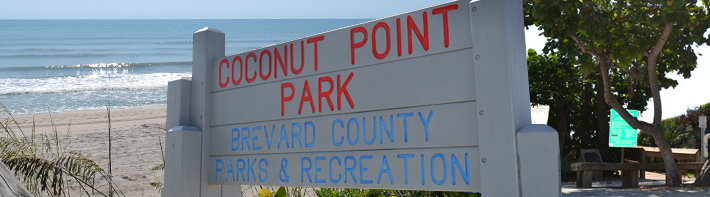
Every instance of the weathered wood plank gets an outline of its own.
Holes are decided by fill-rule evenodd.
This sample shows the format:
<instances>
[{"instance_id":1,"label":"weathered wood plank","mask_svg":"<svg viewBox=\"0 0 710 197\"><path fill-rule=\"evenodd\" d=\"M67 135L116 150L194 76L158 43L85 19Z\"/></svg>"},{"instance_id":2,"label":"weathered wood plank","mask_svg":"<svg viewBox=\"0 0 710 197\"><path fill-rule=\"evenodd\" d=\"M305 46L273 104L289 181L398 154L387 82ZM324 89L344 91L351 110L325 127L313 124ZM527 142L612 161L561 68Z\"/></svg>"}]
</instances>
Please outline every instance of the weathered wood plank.
<instances>
[{"instance_id":1,"label":"weathered wood plank","mask_svg":"<svg viewBox=\"0 0 710 197\"><path fill-rule=\"evenodd\" d=\"M597 171L626 170L664 170L665 168L664 163L597 163L582 162L578 163L574 163L570 166L572 171ZM676 165L679 170L692 169L701 169L704 163L700 162L691 162L687 163L676 163Z\"/></svg>"},{"instance_id":2,"label":"weathered wood plank","mask_svg":"<svg viewBox=\"0 0 710 197\"><path fill-rule=\"evenodd\" d=\"M690 149L676 148L672 148L673 155L675 159L683 159L691 161L697 161L699 154L699 149ZM638 147L641 148L646 152L646 156L651 157L662 157L662 154L660 153L660 149L656 147Z\"/></svg>"},{"instance_id":3,"label":"weathered wood plank","mask_svg":"<svg viewBox=\"0 0 710 197\"><path fill-rule=\"evenodd\" d=\"M0 161L0 196L9 197L30 197L32 196L28 190L25 187L14 175L5 165L4 163Z\"/></svg>"}]
</instances>

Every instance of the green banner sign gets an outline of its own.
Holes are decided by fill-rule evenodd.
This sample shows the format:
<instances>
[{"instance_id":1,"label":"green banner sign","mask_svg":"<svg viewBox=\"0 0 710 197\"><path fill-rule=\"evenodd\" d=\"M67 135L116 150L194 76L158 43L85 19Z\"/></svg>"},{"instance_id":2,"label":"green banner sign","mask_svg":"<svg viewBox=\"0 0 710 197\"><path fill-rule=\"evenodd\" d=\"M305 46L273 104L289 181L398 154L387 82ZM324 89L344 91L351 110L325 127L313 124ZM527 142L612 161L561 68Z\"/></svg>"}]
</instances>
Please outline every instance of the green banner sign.
<instances>
[{"instance_id":1,"label":"green banner sign","mask_svg":"<svg viewBox=\"0 0 710 197\"><path fill-rule=\"evenodd\" d=\"M614 109L612 109L610 118L609 147L637 147L637 137L638 131L630 126ZM634 117L638 117L638 110L628 110L630 114Z\"/></svg>"}]
</instances>

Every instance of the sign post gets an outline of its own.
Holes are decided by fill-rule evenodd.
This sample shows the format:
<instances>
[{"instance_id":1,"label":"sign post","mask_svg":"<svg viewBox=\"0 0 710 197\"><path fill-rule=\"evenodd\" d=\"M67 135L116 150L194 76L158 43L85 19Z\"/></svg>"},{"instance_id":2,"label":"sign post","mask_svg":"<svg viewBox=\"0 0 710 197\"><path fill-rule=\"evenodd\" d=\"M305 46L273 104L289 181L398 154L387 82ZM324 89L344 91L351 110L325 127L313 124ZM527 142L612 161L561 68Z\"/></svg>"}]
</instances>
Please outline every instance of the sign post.
<instances>
[{"instance_id":1,"label":"sign post","mask_svg":"<svg viewBox=\"0 0 710 197\"><path fill-rule=\"evenodd\" d=\"M706 152L708 147L707 146L707 141L705 141L705 130L707 127L707 117L705 115L699 116L699 127L701 128L701 132L700 139L704 141L701 143L703 150L702 152ZM705 161L705 157L701 155L700 162L704 162Z\"/></svg>"},{"instance_id":2,"label":"sign post","mask_svg":"<svg viewBox=\"0 0 710 197\"><path fill-rule=\"evenodd\" d=\"M186 122L200 132L177 132L171 135L201 134L201 162L201 169L182 173L199 173L197 181L173 181L185 185L164 187L175 190L195 186L200 187L200 196L222 196L238 194L238 185L254 185L393 189L482 192L492 196L560 196L559 148L556 132L548 126L531 124L524 40L521 2L514 0L492 0L474 1L458 0L228 56L224 56L224 33L207 27L195 33L193 45L193 78L187 83L191 89L179 91L192 96L174 102L190 103L190 107L177 107L170 101L167 108L190 115L167 115L181 124ZM180 150L191 149L183 143Z\"/></svg>"}]
</instances>

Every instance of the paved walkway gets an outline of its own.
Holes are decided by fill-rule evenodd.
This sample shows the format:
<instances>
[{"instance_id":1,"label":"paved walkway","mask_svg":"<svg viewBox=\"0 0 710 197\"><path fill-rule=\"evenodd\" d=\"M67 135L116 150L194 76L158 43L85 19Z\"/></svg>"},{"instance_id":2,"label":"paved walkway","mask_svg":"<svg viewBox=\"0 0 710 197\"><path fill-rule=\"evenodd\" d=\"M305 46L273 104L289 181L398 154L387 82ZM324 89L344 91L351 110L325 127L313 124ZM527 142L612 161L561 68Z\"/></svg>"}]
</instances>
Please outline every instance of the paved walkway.
<instances>
[{"instance_id":1,"label":"paved walkway","mask_svg":"<svg viewBox=\"0 0 710 197\"><path fill-rule=\"evenodd\" d=\"M640 188L621 188L621 180L607 181L596 181L592 183L592 188L576 188L576 182L562 182L562 196L655 196L677 196L681 197L700 196L710 196L710 188L685 187L673 188L669 188L665 186L665 174L650 172L646 172L646 179L640 179L639 184ZM691 184L694 182L694 178L684 177L684 184Z\"/></svg>"}]
</instances>

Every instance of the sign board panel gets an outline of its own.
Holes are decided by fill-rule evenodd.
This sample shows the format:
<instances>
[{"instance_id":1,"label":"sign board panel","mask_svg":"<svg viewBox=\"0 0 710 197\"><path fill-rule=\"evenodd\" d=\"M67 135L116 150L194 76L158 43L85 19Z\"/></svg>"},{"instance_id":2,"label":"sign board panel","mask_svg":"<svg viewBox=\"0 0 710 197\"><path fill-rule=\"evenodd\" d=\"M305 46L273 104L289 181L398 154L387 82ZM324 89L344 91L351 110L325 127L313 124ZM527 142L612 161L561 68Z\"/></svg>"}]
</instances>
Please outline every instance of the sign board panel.
<instances>
[{"instance_id":1,"label":"sign board panel","mask_svg":"<svg viewBox=\"0 0 710 197\"><path fill-rule=\"evenodd\" d=\"M631 127L613 108L610 114L610 126L609 147L637 147L637 140L638 130ZM634 117L638 117L638 110L626 110Z\"/></svg>"},{"instance_id":2,"label":"sign board panel","mask_svg":"<svg viewBox=\"0 0 710 197\"><path fill-rule=\"evenodd\" d=\"M481 191L475 92L470 10L468 1L455 1L302 38L213 60L211 66L211 106L208 183L223 185L262 185L443 190L460 191Z\"/></svg>"},{"instance_id":3,"label":"sign board panel","mask_svg":"<svg viewBox=\"0 0 710 197\"><path fill-rule=\"evenodd\" d=\"M699 127L702 128L707 128L707 117L705 116L700 116L699 119Z\"/></svg>"}]
</instances>

